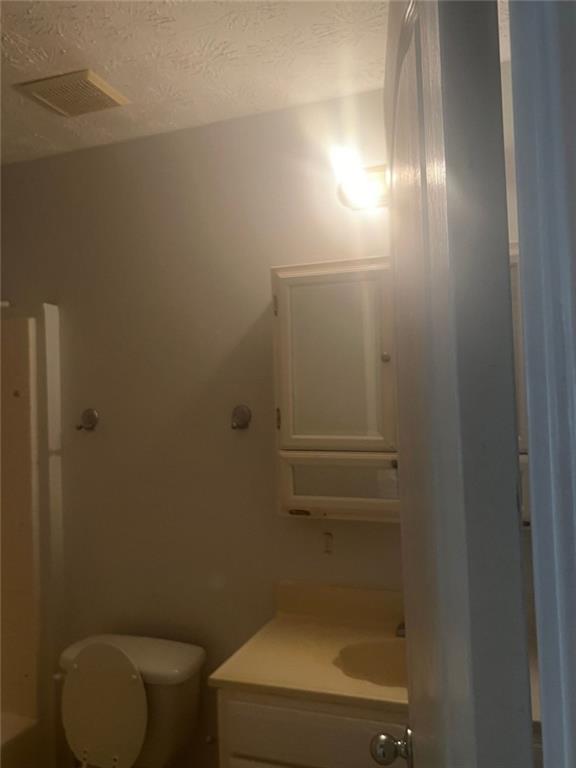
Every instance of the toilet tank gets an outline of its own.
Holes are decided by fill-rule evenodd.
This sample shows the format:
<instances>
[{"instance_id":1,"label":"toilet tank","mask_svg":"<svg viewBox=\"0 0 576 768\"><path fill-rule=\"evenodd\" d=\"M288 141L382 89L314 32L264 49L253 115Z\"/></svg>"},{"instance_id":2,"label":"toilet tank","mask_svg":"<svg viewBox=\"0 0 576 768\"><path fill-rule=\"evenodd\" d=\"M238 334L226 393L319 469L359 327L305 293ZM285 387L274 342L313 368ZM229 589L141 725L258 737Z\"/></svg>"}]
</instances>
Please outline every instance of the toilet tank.
<instances>
[{"instance_id":1,"label":"toilet tank","mask_svg":"<svg viewBox=\"0 0 576 768\"><path fill-rule=\"evenodd\" d=\"M97 635L77 642L67 648L60 657L60 665L65 673L71 669L76 657L84 648L93 643L106 643L117 647L127 655L139 671L145 686L148 714L146 735L142 750L133 768L169 768L171 762L191 741L197 719L201 676L201 672L205 659L205 652L201 647L162 639L121 635Z\"/></svg>"}]
</instances>

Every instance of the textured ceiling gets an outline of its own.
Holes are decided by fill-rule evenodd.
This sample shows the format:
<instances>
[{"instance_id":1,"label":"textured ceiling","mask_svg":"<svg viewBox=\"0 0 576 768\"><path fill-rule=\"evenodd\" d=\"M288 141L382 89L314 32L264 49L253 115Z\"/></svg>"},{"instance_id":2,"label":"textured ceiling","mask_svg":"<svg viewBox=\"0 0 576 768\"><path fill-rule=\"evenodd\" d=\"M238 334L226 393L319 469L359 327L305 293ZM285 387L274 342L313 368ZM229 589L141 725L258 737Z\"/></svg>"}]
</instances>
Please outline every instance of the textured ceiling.
<instances>
[{"instance_id":1,"label":"textured ceiling","mask_svg":"<svg viewBox=\"0 0 576 768\"><path fill-rule=\"evenodd\" d=\"M387 4L383 2L207 2L190 0L177 2L61 2L48 0L43 2L2 2L2 150L4 162L22 160L169 131L381 87L384 71ZM85 68L93 69L130 100L131 105L73 118L63 118L26 99L12 87L16 83Z\"/></svg>"}]
</instances>

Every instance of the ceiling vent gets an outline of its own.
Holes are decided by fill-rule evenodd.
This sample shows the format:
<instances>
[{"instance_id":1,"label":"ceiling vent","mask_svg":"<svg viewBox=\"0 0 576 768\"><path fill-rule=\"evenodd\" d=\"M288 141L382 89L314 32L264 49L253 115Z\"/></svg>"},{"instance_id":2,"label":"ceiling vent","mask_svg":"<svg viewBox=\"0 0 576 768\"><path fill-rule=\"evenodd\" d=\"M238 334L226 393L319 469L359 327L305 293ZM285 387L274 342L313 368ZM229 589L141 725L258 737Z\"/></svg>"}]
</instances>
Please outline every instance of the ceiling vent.
<instances>
[{"instance_id":1,"label":"ceiling vent","mask_svg":"<svg viewBox=\"0 0 576 768\"><path fill-rule=\"evenodd\" d=\"M128 100L100 77L90 70L82 70L20 84L17 86L19 90L44 106L66 117L71 117L127 104Z\"/></svg>"}]
</instances>

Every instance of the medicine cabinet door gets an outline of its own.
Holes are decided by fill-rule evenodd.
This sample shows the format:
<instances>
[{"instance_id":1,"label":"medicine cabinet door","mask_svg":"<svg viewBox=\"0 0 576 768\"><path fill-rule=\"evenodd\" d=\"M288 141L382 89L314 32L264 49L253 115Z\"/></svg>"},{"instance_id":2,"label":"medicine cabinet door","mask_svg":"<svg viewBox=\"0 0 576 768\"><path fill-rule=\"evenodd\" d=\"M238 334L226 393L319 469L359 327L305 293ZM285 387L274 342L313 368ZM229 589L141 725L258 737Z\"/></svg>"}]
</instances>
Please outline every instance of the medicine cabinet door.
<instances>
[{"instance_id":1,"label":"medicine cabinet door","mask_svg":"<svg viewBox=\"0 0 576 768\"><path fill-rule=\"evenodd\" d=\"M342 450L393 452L396 448L395 371L393 298L390 267L380 259L275 270L273 278L276 321L277 417L281 449Z\"/></svg>"}]
</instances>

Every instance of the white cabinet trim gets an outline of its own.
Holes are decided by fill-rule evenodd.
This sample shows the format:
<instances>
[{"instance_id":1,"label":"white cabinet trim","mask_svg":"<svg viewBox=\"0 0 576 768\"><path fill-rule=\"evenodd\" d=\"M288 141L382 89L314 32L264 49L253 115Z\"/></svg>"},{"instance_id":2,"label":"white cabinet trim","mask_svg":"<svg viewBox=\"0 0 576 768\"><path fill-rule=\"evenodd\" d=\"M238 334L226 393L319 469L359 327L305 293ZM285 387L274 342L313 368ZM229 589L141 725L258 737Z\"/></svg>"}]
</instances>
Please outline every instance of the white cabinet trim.
<instances>
[{"instance_id":1,"label":"white cabinet trim","mask_svg":"<svg viewBox=\"0 0 576 768\"><path fill-rule=\"evenodd\" d=\"M351 497L347 498L332 496L308 496L296 494L293 485L292 467L296 465L309 466L326 464L332 466L368 466L377 467L399 461L397 454L378 453L279 451L280 510L283 515L302 517L398 522L400 507L398 498L384 499Z\"/></svg>"}]
</instances>

